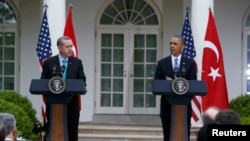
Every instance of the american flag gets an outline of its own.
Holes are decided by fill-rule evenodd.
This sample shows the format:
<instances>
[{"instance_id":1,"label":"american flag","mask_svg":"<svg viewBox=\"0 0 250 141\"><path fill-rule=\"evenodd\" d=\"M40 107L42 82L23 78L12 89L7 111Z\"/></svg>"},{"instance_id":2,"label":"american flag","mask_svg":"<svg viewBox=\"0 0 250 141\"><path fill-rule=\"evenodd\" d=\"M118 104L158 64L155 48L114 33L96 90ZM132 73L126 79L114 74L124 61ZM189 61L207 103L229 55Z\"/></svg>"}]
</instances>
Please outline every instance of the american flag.
<instances>
[{"instance_id":1,"label":"american flag","mask_svg":"<svg viewBox=\"0 0 250 141\"><path fill-rule=\"evenodd\" d=\"M196 60L195 59L196 55L196 51L194 46L194 42L191 28L189 20L189 11L187 10L185 19L182 31L182 36L185 40L186 47L184 49L182 53L183 56L189 58ZM201 97L199 96L195 96L192 100L191 105L192 103L192 114L191 123L194 124L200 119L201 119Z\"/></svg>"},{"instance_id":2,"label":"american flag","mask_svg":"<svg viewBox=\"0 0 250 141\"><path fill-rule=\"evenodd\" d=\"M44 13L40 30L37 46L36 50L37 56L39 60L40 66L41 69L43 65L45 60L50 57L52 56L51 42L50 35L49 27L48 23L47 14L47 9L46 7ZM46 118L46 110L45 112L46 106L46 100L44 96L42 99L42 117L44 121Z\"/></svg>"}]
</instances>

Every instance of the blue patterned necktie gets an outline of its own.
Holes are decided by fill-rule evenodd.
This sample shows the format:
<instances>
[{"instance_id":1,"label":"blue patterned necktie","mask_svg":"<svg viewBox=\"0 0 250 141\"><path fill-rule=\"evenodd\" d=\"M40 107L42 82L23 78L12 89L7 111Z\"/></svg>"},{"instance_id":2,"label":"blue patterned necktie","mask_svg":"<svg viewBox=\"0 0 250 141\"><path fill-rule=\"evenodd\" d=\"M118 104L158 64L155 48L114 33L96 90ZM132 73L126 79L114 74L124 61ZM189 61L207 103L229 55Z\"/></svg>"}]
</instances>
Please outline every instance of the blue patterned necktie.
<instances>
[{"instance_id":1,"label":"blue patterned necktie","mask_svg":"<svg viewBox=\"0 0 250 141\"><path fill-rule=\"evenodd\" d=\"M67 67L67 60L65 59L63 60L62 61L62 66L64 66L63 78L66 79Z\"/></svg>"},{"instance_id":2,"label":"blue patterned necktie","mask_svg":"<svg viewBox=\"0 0 250 141\"><path fill-rule=\"evenodd\" d=\"M179 67L178 58L175 58L174 67L174 68L178 68L179 71Z\"/></svg>"},{"instance_id":3,"label":"blue patterned necktie","mask_svg":"<svg viewBox=\"0 0 250 141\"><path fill-rule=\"evenodd\" d=\"M174 74L175 80L177 77L177 76L179 69L179 65L178 58L175 58L174 65Z\"/></svg>"}]
</instances>

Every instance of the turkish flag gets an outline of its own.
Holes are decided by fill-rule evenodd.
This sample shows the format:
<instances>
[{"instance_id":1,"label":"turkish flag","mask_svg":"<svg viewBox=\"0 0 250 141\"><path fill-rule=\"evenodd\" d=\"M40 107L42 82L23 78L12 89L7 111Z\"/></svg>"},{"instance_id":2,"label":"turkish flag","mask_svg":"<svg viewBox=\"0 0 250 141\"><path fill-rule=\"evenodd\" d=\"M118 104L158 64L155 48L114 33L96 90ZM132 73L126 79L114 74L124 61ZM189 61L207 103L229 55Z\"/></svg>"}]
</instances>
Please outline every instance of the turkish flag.
<instances>
[{"instance_id":1,"label":"turkish flag","mask_svg":"<svg viewBox=\"0 0 250 141\"><path fill-rule=\"evenodd\" d=\"M202 75L201 79L205 81L206 82L208 91L206 95L202 97L202 110L204 111L208 108L212 106L215 106L221 109L224 109L229 108L228 94L224 69L223 56L221 46L218 35L213 15L210 9L209 11L209 16L206 33L205 37L205 41L203 50L202 67Z\"/></svg>"},{"instance_id":2,"label":"turkish flag","mask_svg":"<svg viewBox=\"0 0 250 141\"><path fill-rule=\"evenodd\" d=\"M64 35L70 37L74 45L72 49L73 49L73 51L72 56L77 57L78 57L78 52L76 39L74 29L72 17L72 7L70 7L69 10L67 17L64 31ZM78 95L79 110L80 109L81 111L81 95Z\"/></svg>"}]
</instances>

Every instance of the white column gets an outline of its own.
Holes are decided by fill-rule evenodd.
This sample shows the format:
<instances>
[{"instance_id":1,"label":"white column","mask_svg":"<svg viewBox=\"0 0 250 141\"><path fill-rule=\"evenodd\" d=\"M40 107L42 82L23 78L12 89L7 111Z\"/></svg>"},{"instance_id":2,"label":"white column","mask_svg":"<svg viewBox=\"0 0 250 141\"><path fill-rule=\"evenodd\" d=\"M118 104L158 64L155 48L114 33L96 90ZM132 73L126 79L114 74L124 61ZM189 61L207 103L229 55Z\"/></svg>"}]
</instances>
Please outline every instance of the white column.
<instances>
[{"instance_id":1,"label":"white column","mask_svg":"<svg viewBox=\"0 0 250 141\"><path fill-rule=\"evenodd\" d=\"M207 24L209 12L209 9L210 7L213 12L213 7L214 1L212 0L192 0L191 13L191 26L193 34L195 47L197 55L196 59L198 67L198 79L201 79L202 59L203 50L203 46Z\"/></svg>"},{"instance_id":2,"label":"white column","mask_svg":"<svg viewBox=\"0 0 250 141\"><path fill-rule=\"evenodd\" d=\"M56 44L58 38L63 35L65 23L66 21L66 11L65 7L66 3L65 0L43 0L43 5L45 5L45 3L48 7L47 10L48 22L50 30L51 38L51 46L53 55L54 55L58 54L58 50Z\"/></svg>"}]
</instances>

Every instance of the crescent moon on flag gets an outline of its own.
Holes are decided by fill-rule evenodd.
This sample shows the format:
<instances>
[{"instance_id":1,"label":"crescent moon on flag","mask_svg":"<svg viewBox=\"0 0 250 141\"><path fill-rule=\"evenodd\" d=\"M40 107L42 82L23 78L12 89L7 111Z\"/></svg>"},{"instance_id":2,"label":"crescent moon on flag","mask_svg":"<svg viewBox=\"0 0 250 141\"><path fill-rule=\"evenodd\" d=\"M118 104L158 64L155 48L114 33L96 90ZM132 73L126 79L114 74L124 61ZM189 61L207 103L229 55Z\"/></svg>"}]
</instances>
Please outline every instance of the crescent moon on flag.
<instances>
[{"instance_id":1,"label":"crescent moon on flag","mask_svg":"<svg viewBox=\"0 0 250 141\"><path fill-rule=\"evenodd\" d=\"M209 48L213 50L216 55L217 59L217 63L219 59L219 53L217 47L210 41L205 41L204 46L204 48Z\"/></svg>"}]
</instances>

